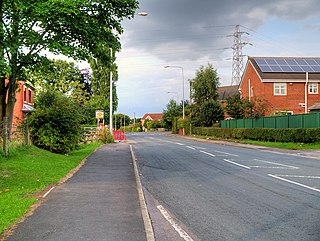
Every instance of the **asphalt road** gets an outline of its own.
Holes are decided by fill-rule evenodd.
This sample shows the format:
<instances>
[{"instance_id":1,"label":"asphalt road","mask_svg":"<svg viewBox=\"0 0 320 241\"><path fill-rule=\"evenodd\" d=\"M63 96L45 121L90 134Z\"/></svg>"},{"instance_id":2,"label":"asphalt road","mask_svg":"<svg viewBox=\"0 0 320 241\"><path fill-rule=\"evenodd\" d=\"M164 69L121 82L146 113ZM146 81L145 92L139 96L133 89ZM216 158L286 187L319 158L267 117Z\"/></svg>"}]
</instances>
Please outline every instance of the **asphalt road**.
<instances>
[{"instance_id":1,"label":"asphalt road","mask_svg":"<svg viewBox=\"0 0 320 241\"><path fill-rule=\"evenodd\" d=\"M267 240L278 241L320 241L320 160L307 158L284 153L277 153L256 149L225 145L200 142L154 133L143 133L141 134L131 134L127 136L134 149L141 174L142 183L146 191L147 200L156 235L157 241L177 240L248 241L262 241ZM174 237L174 233L180 234Z\"/></svg>"}]
</instances>

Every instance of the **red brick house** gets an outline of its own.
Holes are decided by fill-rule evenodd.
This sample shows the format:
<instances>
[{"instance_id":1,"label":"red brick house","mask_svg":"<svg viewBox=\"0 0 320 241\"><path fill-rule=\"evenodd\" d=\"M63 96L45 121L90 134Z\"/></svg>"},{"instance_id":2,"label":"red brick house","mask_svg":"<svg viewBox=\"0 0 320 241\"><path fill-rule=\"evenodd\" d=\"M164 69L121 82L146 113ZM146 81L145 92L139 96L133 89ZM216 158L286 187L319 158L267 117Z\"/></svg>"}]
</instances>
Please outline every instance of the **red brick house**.
<instances>
[{"instance_id":1,"label":"red brick house","mask_svg":"<svg viewBox=\"0 0 320 241\"><path fill-rule=\"evenodd\" d=\"M18 88L16 92L16 102L14 108L14 114L13 125L15 126L21 123L27 113L34 110L33 105L33 100L34 90L32 87L28 87L25 82L20 81L19 84Z\"/></svg>"},{"instance_id":2,"label":"red brick house","mask_svg":"<svg viewBox=\"0 0 320 241\"><path fill-rule=\"evenodd\" d=\"M144 131L145 131L144 124L146 120L150 120L151 121L155 120L157 121L161 121L163 116L163 113L149 113L145 114L141 119L141 122L143 130Z\"/></svg>"},{"instance_id":3,"label":"red brick house","mask_svg":"<svg viewBox=\"0 0 320 241\"><path fill-rule=\"evenodd\" d=\"M320 102L319 84L320 80L320 58L292 57L249 57L239 86L239 90L243 98L247 97L251 100L255 98L261 98L267 102L269 106L266 115L272 115L281 112L286 112L292 114L298 114L307 113L310 111L310 107Z\"/></svg>"}]
</instances>

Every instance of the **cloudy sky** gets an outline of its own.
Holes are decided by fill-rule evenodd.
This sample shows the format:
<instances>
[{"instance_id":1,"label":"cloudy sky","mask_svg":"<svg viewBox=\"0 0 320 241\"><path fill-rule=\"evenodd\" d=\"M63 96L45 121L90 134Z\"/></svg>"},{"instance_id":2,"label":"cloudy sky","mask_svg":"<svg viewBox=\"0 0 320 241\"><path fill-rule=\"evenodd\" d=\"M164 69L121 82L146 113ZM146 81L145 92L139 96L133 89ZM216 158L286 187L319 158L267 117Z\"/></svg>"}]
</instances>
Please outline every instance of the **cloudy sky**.
<instances>
[{"instance_id":1,"label":"cloudy sky","mask_svg":"<svg viewBox=\"0 0 320 241\"><path fill-rule=\"evenodd\" d=\"M253 44L243 47L243 54L250 56L305 56L320 57L320 5L319 0L270 0L266 1L256 0L225 0L221 1L209 0L140 0L140 11L147 12L147 17L136 16L134 19L123 22L125 32L121 35L122 51L117 56L117 64L119 68L119 78L117 90L119 98L118 113L124 113L132 117L135 112L137 117L141 117L146 113L158 113L164 110L169 100L178 98L179 103L182 98L182 71L178 68L164 68L165 65L179 66L183 68L185 81L185 99L189 99L189 80L194 78L197 70L201 66L211 63L217 70L221 85L230 85L232 77L232 54L233 36L235 25L239 25L242 32L242 41Z\"/></svg>"}]
</instances>

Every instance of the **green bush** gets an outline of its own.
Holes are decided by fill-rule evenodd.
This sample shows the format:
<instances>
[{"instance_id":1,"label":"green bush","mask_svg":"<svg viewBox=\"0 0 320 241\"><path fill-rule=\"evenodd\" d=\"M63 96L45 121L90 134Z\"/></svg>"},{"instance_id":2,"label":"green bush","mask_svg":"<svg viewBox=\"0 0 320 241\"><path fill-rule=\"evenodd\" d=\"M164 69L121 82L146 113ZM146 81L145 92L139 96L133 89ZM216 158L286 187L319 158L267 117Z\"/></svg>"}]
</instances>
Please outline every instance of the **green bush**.
<instances>
[{"instance_id":1,"label":"green bush","mask_svg":"<svg viewBox=\"0 0 320 241\"><path fill-rule=\"evenodd\" d=\"M226 139L237 139L241 140L246 139L261 141L278 142L311 143L320 142L320 129L316 128L311 128L307 129L299 128L295 129L291 128L276 129L272 128L238 128L234 129L228 128L222 128L200 127L193 127L193 134L197 135L212 136L217 138Z\"/></svg>"},{"instance_id":2,"label":"green bush","mask_svg":"<svg viewBox=\"0 0 320 241\"><path fill-rule=\"evenodd\" d=\"M28 117L28 121L30 129L30 135L34 145L52 152L64 154L74 150L78 144L81 137L81 128L80 124L81 118L79 112L79 107L69 98L58 92L52 91L42 91L37 97L35 104L36 111L31 113Z\"/></svg>"}]
</instances>

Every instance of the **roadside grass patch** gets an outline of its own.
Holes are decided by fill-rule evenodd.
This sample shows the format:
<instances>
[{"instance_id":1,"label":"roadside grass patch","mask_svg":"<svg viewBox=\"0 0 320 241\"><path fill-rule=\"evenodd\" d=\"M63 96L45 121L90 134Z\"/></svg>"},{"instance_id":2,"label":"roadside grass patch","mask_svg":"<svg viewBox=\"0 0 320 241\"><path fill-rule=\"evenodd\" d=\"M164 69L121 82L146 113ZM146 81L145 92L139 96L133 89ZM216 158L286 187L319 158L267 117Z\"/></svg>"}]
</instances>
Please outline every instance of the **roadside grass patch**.
<instances>
[{"instance_id":1,"label":"roadside grass patch","mask_svg":"<svg viewBox=\"0 0 320 241\"><path fill-rule=\"evenodd\" d=\"M79 149L74 151L68 155L55 154L38 148L34 146L16 146L10 150L10 154L9 158L0 157L0 235L9 227L21 218L38 199L34 197L36 193L44 190L49 185L56 184L81 162L86 157L102 144L101 143L96 142L86 145L82 145Z\"/></svg>"}]
</instances>

